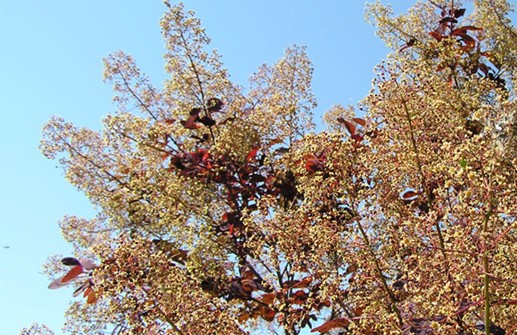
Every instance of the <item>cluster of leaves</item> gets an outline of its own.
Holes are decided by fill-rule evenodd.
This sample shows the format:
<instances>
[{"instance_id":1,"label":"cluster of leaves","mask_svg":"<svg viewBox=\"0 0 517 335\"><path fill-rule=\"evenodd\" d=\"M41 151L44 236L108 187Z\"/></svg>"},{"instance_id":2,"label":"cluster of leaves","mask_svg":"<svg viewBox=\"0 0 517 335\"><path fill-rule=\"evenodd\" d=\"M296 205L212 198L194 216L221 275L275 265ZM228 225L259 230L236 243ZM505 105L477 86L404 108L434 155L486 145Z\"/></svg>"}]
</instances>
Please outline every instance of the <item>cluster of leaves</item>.
<instances>
[{"instance_id":1,"label":"cluster of leaves","mask_svg":"<svg viewBox=\"0 0 517 335\"><path fill-rule=\"evenodd\" d=\"M500 51L503 46L509 52L517 48L514 40L492 32L515 29L500 18L497 22L474 16L460 23L467 11L458 3L419 3L406 15L394 18L380 2L368 8L388 45L406 43L378 66L373 90L358 106L367 114L361 118L338 106L329 112L330 130L318 134L310 133L310 110L314 105L310 84L312 69L304 49L293 46L275 66L262 66L252 78L248 92L230 83L217 53L207 51L210 42L193 13L185 12L182 5L170 6L161 23L167 44L166 69L171 76L161 91L153 87L128 56L118 52L106 59L106 79L114 84L120 111L104 120L104 132L96 133L55 118L45 127L42 150L49 159L59 157L68 179L86 193L99 210L99 217L89 221L67 216L60 225L81 256L99 259L98 268L83 259L66 258L62 261L73 269L50 285L55 288L79 279L76 294L84 292L90 304L74 304L68 312L70 333L102 334L110 323L115 334L198 334L203 332L227 334L281 332L294 335L309 327L312 332L350 334L477 334L479 328L487 334L513 333L517 319L515 281L517 153L516 149L515 62ZM504 18L505 0L479 0L474 9L493 7L492 15ZM144 115L130 114L133 102Z\"/></svg>"}]
</instances>

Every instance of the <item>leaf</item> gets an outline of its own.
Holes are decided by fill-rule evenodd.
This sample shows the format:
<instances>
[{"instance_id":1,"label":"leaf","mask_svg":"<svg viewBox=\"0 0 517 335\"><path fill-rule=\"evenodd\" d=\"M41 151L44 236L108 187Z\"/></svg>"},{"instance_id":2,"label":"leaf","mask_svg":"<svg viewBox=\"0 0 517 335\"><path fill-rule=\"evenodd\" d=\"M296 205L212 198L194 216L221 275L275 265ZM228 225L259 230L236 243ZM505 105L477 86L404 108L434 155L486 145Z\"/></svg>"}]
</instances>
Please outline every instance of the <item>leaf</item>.
<instances>
[{"instance_id":1,"label":"leaf","mask_svg":"<svg viewBox=\"0 0 517 335\"><path fill-rule=\"evenodd\" d=\"M364 136L360 134L354 134L350 137L357 142L361 142L363 140Z\"/></svg>"},{"instance_id":2,"label":"leaf","mask_svg":"<svg viewBox=\"0 0 517 335\"><path fill-rule=\"evenodd\" d=\"M69 282L77 277L84 272L83 269L84 268L80 265L76 265L78 266L73 267L66 275L62 277L62 283L65 284Z\"/></svg>"},{"instance_id":3,"label":"leaf","mask_svg":"<svg viewBox=\"0 0 517 335\"><path fill-rule=\"evenodd\" d=\"M214 126L216 123L216 121L208 116L204 116L200 118L199 121L200 122L205 125L205 126L210 127Z\"/></svg>"},{"instance_id":4,"label":"leaf","mask_svg":"<svg viewBox=\"0 0 517 335\"><path fill-rule=\"evenodd\" d=\"M81 265L79 261L75 258L71 257L66 257L61 260L62 264L66 265L67 266L74 266Z\"/></svg>"},{"instance_id":5,"label":"leaf","mask_svg":"<svg viewBox=\"0 0 517 335\"><path fill-rule=\"evenodd\" d=\"M344 327L348 326L351 323L345 318L337 318L332 320L331 320L311 330L311 332L317 332L324 333L335 328Z\"/></svg>"},{"instance_id":6,"label":"leaf","mask_svg":"<svg viewBox=\"0 0 517 335\"><path fill-rule=\"evenodd\" d=\"M292 295L293 301L294 304L298 304L300 305L305 303L307 299L308 295L308 293L307 293L302 290L298 290Z\"/></svg>"},{"instance_id":7,"label":"leaf","mask_svg":"<svg viewBox=\"0 0 517 335\"><path fill-rule=\"evenodd\" d=\"M196 115L192 115L185 121L186 120L181 120L180 122L184 128L189 129L197 129L201 127L200 125L195 122L200 118Z\"/></svg>"},{"instance_id":8,"label":"leaf","mask_svg":"<svg viewBox=\"0 0 517 335\"><path fill-rule=\"evenodd\" d=\"M366 126L366 121L364 119L360 118L353 118L352 120L360 125L364 127Z\"/></svg>"},{"instance_id":9,"label":"leaf","mask_svg":"<svg viewBox=\"0 0 517 335\"><path fill-rule=\"evenodd\" d=\"M89 295L93 290L89 285L85 290L83 296L84 297L90 296Z\"/></svg>"},{"instance_id":10,"label":"leaf","mask_svg":"<svg viewBox=\"0 0 517 335\"><path fill-rule=\"evenodd\" d=\"M447 22L453 23L457 23L458 21L454 18L450 17L446 17L442 19L438 22L441 24L443 24Z\"/></svg>"},{"instance_id":11,"label":"leaf","mask_svg":"<svg viewBox=\"0 0 517 335\"><path fill-rule=\"evenodd\" d=\"M323 170L325 166L325 157L318 157L315 155L308 155L304 158L306 159L305 168L307 171L312 173Z\"/></svg>"},{"instance_id":12,"label":"leaf","mask_svg":"<svg viewBox=\"0 0 517 335\"><path fill-rule=\"evenodd\" d=\"M207 105L207 110L211 112L219 112L222 108L224 104L223 103L220 99L216 98L212 98L208 100Z\"/></svg>"},{"instance_id":13,"label":"leaf","mask_svg":"<svg viewBox=\"0 0 517 335\"><path fill-rule=\"evenodd\" d=\"M255 158L257 153L260 148L259 146L256 146L247 154L246 159L247 161L251 161Z\"/></svg>"},{"instance_id":14,"label":"leaf","mask_svg":"<svg viewBox=\"0 0 517 335\"><path fill-rule=\"evenodd\" d=\"M276 311L266 306L261 305L259 308L259 312L261 317L265 320L269 322L273 321L276 314Z\"/></svg>"},{"instance_id":15,"label":"leaf","mask_svg":"<svg viewBox=\"0 0 517 335\"><path fill-rule=\"evenodd\" d=\"M482 31L483 29L483 28L472 26L463 26L461 27L460 27L454 30L474 31Z\"/></svg>"},{"instance_id":16,"label":"leaf","mask_svg":"<svg viewBox=\"0 0 517 335\"><path fill-rule=\"evenodd\" d=\"M466 12L466 8L462 8L454 10L453 16L456 18L462 17L465 13Z\"/></svg>"},{"instance_id":17,"label":"leaf","mask_svg":"<svg viewBox=\"0 0 517 335\"><path fill-rule=\"evenodd\" d=\"M440 32L436 31L432 31L428 34L431 36L437 40L437 41L441 41L445 36L443 36Z\"/></svg>"},{"instance_id":18,"label":"leaf","mask_svg":"<svg viewBox=\"0 0 517 335\"><path fill-rule=\"evenodd\" d=\"M250 318L250 314L248 313L243 313L238 316L238 320L240 323L244 323L245 322Z\"/></svg>"},{"instance_id":19,"label":"leaf","mask_svg":"<svg viewBox=\"0 0 517 335\"><path fill-rule=\"evenodd\" d=\"M418 192L417 194L414 190L406 190L402 195L402 199L406 201L411 201L415 200L418 196Z\"/></svg>"},{"instance_id":20,"label":"leaf","mask_svg":"<svg viewBox=\"0 0 517 335\"><path fill-rule=\"evenodd\" d=\"M90 304L94 304L98 299L98 297L96 293L92 289L91 293L90 291L87 297L87 303Z\"/></svg>"},{"instance_id":21,"label":"leaf","mask_svg":"<svg viewBox=\"0 0 517 335\"><path fill-rule=\"evenodd\" d=\"M276 293L265 293L267 294L263 294L260 300L264 303L268 305L272 304L274 301L276 297Z\"/></svg>"},{"instance_id":22,"label":"leaf","mask_svg":"<svg viewBox=\"0 0 517 335\"><path fill-rule=\"evenodd\" d=\"M352 135L354 135L356 131L356 126L352 123L351 122L340 117L341 118L337 118L337 121L345 125L346 128L348 132Z\"/></svg>"},{"instance_id":23,"label":"leaf","mask_svg":"<svg viewBox=\"0 0 517 335\"><path fill-rule=\"evenodd\" d=\"M257 283L256 283L254 279L242 279L241 282L241 286L244 291L248 293L250 293L259 289L259 287Z\"/></svg>"},{"instance_id":24,"label":"leaf","mask_svg":"<svg viewBox=\"0 0 517 335\"><path fill-rule=\"evenodd\" d=\"M79 260L80 265L86 270L92 270L96 268L97 266L94 262L88 259L84 259L84 258Z\"/></svg>"},{"instance_id":25,"label":"leaf","mask_svg":"<svg viewBox=\"0 0 517 335\"><path fill-rule=\"evenodd\" d=\"M467 164L467 161L465 159L461 159L459 163L462 168L466 168Z\"/></svg>"},{"instance_id":26,"label":"leaf","mask_svg":"<svg viewBox=\"0 0 517 335\"><path fill-rule=\"evenodd\" d=\"M467 51L471 51L475 48L476 44L476 40L472 37L468 35L464 34L466 35L461 35L461 41L465 43L464 49Z\"/></svg>"},{"instance_id":27,"label":"leaf","mask_svg":"<svg viewBox=\"0 0 517 335\"><path fill-rule=\"evenodd\" d=\"M65 286L67 285L62 282L63 277L60 277L56 279L49 284L48 289L57 289Z\"/></svg>"},{"instance_id":28,"label":"leaf","mask_svg":"<svg viewBox=\"0 0 517 335\"><path fill-rule=\"evenodd\" d=\"M202 110L199 108L194 108L189 112L189 116L187 120L181 120L180 123L187 129L196 129L201 127L200 125L195 123L199 120L199 114Z\"/></svg>"},{"instance_id":29,"label":"leaf","mask_svg":"<svg viewBox=\"0 0 517 335\"><path fill-rule=\"evenodd\" d=\"M78 287L73 293L73 297L77 297L78 296L82 293L84 292L84 296L88 295L87 294L86 292L90 287L90 283L87 281Z\"/></svg>"},{"instance_id":30,"label":"leaf","mask_svg":"<svg viewBox=\"0 0 517 335\"><path fill-rule=\"evenodd\" d=\"M312 281L313 280L311 276L308 276L299 281L290 287L293 288L305 288L309 286L309 285Z\"/></svg>"}]
</instances>

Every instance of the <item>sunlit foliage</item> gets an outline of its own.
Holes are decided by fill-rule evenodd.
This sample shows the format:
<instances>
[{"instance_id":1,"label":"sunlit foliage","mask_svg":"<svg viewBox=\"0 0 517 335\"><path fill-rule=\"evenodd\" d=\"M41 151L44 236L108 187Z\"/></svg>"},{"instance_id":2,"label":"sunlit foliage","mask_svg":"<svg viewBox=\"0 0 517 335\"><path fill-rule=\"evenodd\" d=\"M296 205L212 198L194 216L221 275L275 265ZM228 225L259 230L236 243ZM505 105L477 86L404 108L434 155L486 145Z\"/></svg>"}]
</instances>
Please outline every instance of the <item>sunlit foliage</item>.
<instances>
[{"instance_id":1,"label":"sunlit foliage","mask_svg":"<svg viewBox=\"0 0 517 335\"><path fill-rule=\"evenodd\" d=\"M171 77L158 89L141 73L132 57L119 51L105 58L105 80L114 87L118 111L104 119L102 132L81 128L55 116L45 127L41 149L48 158L60 160L68 180L86 194L100 213L92 220L66 216L61 223L66 240L73 244L80 259L66 258L67 272L53 284L58 287L76 280L86 298L69 307L65 329L73 334L228 334L273 333L295 335L303 331L337 334L510 334L517 331L517 243L516 228L517 202L517 112L515 88L517 33L508 18L509 4L504 0L448 1L419 1L407 14L396 16L380 2L368 5L367 14L392 52L378 65L371 92L358 105L345 108L336 104L325 117L327 131L314 133L311 111L316 102L311 90L312 66L303 47L291 46L276 64L260 66L246 89L231 82L198 19L181 5L166 4L167 11L161 22L166 45L165 68ZM54 275L63 275L63 268L54 262ZM85 266L85 259L95 260L98 266Z\"/></svg>"}]
</instances>

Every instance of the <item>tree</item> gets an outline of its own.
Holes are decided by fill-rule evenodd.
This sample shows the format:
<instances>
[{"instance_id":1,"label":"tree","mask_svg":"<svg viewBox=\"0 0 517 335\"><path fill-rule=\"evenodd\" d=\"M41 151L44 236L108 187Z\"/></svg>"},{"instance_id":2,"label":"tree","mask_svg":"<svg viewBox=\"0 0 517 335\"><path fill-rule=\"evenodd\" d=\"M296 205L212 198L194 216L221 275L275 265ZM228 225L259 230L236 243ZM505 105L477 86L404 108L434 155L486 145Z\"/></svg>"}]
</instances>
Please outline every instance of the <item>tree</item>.
<instances>
[{"instance_id":1,"label":"tree","mask_svg":"<svg viewBox=\"0 0 517 335\"><path fill-rule=\"evenodd\" d=\"M83 191L100 211L93 221L68 216L60 223L66 239L72 243L79 258L66 258L51 271L59 275L69 265L71 270L53 282L53 288L75 282L89 301L73 303L68 312L67 330L73 333L101 334L107 328L118 334L236 334L272 332L297 335L304 329L331 334L510 334L517 325L516 268L517 109L515 95L517 32L508 19L509 4L502 0L476 0L470 17L461 1L420 1L406 15L394 16L388 7L376 2L367 8L380 36L394 51L377 68L372 91L355 108L334 107L326 116L328 131L314 134L310 112L315 103L310 88L312 67L303 47L292 46L275 66L262 66L246 91L231 82L198 19L180 5L170 5L161 22L167 48L166 69L170 76L161 90L154 88L129 55L117 53L105 58L105 79L113 84L120 111L104 118L102 133L80 128L56 117L45 126L41 150L48 158L59 159L69 181ZM138 115L128 112L136 107L142 112Z\"/></svg>"}]
</instances>

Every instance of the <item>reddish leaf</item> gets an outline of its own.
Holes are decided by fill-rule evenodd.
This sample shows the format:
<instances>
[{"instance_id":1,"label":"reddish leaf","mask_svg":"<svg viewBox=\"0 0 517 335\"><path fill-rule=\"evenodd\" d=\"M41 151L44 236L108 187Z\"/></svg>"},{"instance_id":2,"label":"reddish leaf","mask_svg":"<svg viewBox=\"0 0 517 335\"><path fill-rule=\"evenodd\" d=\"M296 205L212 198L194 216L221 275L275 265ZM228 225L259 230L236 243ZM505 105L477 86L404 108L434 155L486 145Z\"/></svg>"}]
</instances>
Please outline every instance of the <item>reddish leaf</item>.
<instances>
[{"instance_id":1,"label":"reddish leaf","mask_svg":"<svg viewBox=\"0 0 517 335\"><path fill-rule=\"evenodd\" d=\"M350 121L346 120L345 119L340 117L341 118L337 118L337 121L345 125L346 128L351 135L354 135L356 130L356 126L352 123Z\"/></svg>"},{"instance_id":2,"label":"reddish leaf","mask_svg":"<svg viewBox=\"0 0 517 335\"><path fill-rule=\"evenodd\" d=\"M274 301L276 297L276 293L265 293L267 294L263 294L260 300L264 303L268 305L272 304Z\"/></svg>"},{"instance_id":3,"label":"reddish leaf","mask_svg":"<svg viewBox=\"0 0 517 335\"><path fill-rule=\"evenodd\" d=\"M481 28L473 26L464 26L460 27L456 29L455 28L455 32L456 30L471 31L481 31L484 29L482 28ZM454 30L453 32L452 34L454 35Z\"/></svg>"},{"instance_id":4,"label":"reddish leaf","mask_svg":"<svg viewBox=\"0 0 517 335\"><path fill-rule=\"evenodd\" d=\"M257 153L259 149L259 148L260 147L256 146L247 154L246 159L247 161L251 161L255 158Z\"/></svg>"},{"instance_id":5,"label":"reddish leaf","mask_svg":"<svg viewBox=\"0 0 517 335\"><path fill-rule=\"evenodd\" d=\"M78 265L74 267L64 276L63 275L61 282L64 284L74 279L84 272L83 269L84 268L80 265Z\"/></svg>"},{"instance_id":6,"label":"reddish leaf","mask_svg":"<svg viewBox=\"0 0 517 335\"><path fill-rule=\"evenodd\" d=\"M258 284L252 279L242 279L241 282L241 286L244 291L248 293L248 292L252 292L258 290L259 288Z\"/></svg>"},{"instance_id":7,"label":"reddish leaf","mask_svg":"<svg viewBox=\"0 0 517 335\"><path fill-rule=\"evenodd\" d=\"M324 333L335 328L344 327L348 326L351 323L345 318L337 318L332 320L331 320L311 330L311 332L315 332L317 331L321 333Z\"/></svg>"},{"instance_id":8,"label":"reddish leaf","mask_svg":"<svg viewBox=\"0 0 517 335\"><path fill-rule=\"evenodd\" d=\"M220 99L216 98L210 98L207 103L207 107L208 111L213 112L218 112L222 109L223 103Z\"/></svg>"},{"instance_id":9,"label":"reddish leaf","mask_svg":"<svg viewBox=\"0 0 517 335\"><path fill-rule=\"evenodd\" d=\"M366 121L364 119L360 118L353 118L352 120L360 125L364 127L366 126Z\"/></svg>"},{"instance_id":10,"label":"reddish leaf","mask_svg":"<svg viewBox=\"0 0 517 335\"><path fill-rule=\"evenodd\" d=\"M350 137L354 140L358 142L361 142L363 140L364 136L360 134L354 134Z\"/></svg>"},{"instance_id":11,"label":"reddish leaf","mask_svg":"<svg viewBox=\"0 0 517 335\"><path fill-rule=\"evenodd\" d=\"M307 171L312 173L315 172L323 170L325 165L325 157L318 157L314 155L309 155L305 157L306 159L305 168Z\"/></svg>"},{"instance_id":12,"label":"reddish leaf","mask_svg":"<svg viewBox=\"0 0 517 335\"><path fill-rule=\"evenodd\" d=\"M311 276L308 276L297 282L293 285L292 284L291 288L305 288L309 286L309 285L312 281L313 280Z\"/></svg>"},{"instance_id":13,"label":"reddish leaf","mask_svg":"<svg viewBox=\"0 0 517 335\"><path fill-rule=\"evenodd\" d=\"M462 41L466 44L464 48L466 51L470 51L474 49L476 45L476 40L472 37L468 35L464 34L466 35L461 35L461 41Z\"/></svg>"},{"instance_id":14,"label":"reddish leaf","mask_svg":"<svg viewBox=\"0 0 517 335\"><path fill-rule=\"evenodd\" d=\"M409 191L405 191L402 195L403 200L407 201L411 201L416 199L418 197L418 193L412 190L407 190Z\"/></svg>"},{"instance_id":15,"label":"reddish leaf","mask_svg":"<svg viewBox=\"0 0 517 335\"><path fill-rule=\"evenodd\" d=\"M189 116L187 120L186 121L182 120L180 122L185 128L190 129L196 129L200 127L200 125L195 123L195 122L199 120L199 114L201 111L202 110L198 108L194 108L189 112Z\"/></svg>"},{"instance_id":16,"label":"reddish leaf","mask_svg":"<svg viewBox=\"0 0 517 335\"><path fill-rule=\"evenodd\" d=\"M98 297L95 291L91 290L88 294L87 298L87 302L88 304L92 304L96 302L98 299Z\"/></svg>"},{"instance_id":17,"label":"reddish leaf","mask_svg":"<svg viewBox=\"0 0 517 335\"><path fill-rule=\"evenodd\" d=\"M307 293L302 290L298 290L292 295L293 301L294 304L298 304L300 305L306 302L308 295L308 293Z\"/></svg>"},{"instance_id":18,"label":"reddish leaf","mask_svg":"<svg viewBox=\"0 0 517 335\"><path fill-rule=\"evenodd\" d=\"M248 313L243 313L238 316L238 321L242 323L246 322L250 317L250 314Z\"/></svg>"},{"instance_id":19,"label":"reddish leaf","mask_svg":"<svg viewBox=\"0 0 517 335\"><path fill-rule=\"evenodd\" d=\"M259 308L259 312L261 317L265 320L269 322L273 321L276 314L276 311L266 306L261 305Z\"/></svg>"},{"instance_id":20,"label":"reddish leaf","mask_svg":"<svg viewBox=\"0 0 517 335\"><path fill-rule=\"evenodd\" d=\"M83 297L85 297L89 296L89 294L94 290L90 287L87 287L84 292Z\"/></svg>"},{"instance_id":21,"label":"reddish leaf","mask_svg":"<svg viewBox=\"0 0 517 335\"><path fill-rule=\"evenodd\" d=\"M198 119L198 116L196 115L191 115L186 121L182 120L180 122L184 128L185 127L187 129L197 129L201 127L199 124L195 123Z\"/></svg>"},{"instance_id":22,"label":"reddish leaf","mask_svg":"<svg viewBox=\"0 0 517 335\"><path fill-rule=\"evenodd\" d=\"M437 40L437 41L441 41L445 36L443 36L440 32L436 31L433 31L428 34Z\"/></svg>"}]
</instances>

